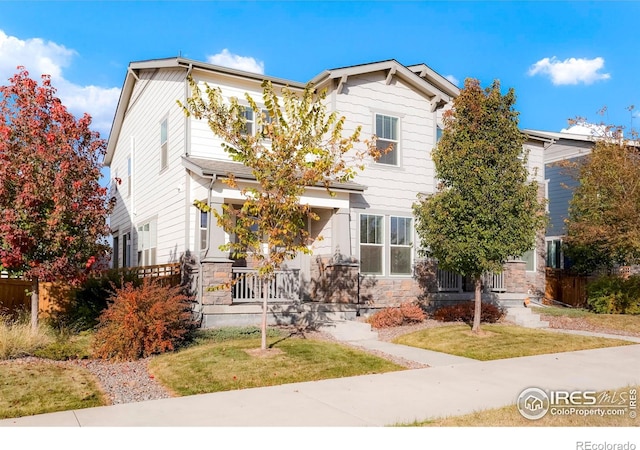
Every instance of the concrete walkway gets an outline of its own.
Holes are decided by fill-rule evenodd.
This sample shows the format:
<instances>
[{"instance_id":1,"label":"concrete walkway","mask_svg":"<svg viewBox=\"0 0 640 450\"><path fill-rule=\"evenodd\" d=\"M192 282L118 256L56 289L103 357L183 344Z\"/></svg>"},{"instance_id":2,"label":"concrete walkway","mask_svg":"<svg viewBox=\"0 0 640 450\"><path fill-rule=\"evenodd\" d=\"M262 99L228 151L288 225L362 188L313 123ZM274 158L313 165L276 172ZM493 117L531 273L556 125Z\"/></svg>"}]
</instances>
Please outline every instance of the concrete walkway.
<instances>
[{"instance_id":1,"label":"concrete walkway","mask_svg":"<svg viewBox=\"0 0 640 450\"><path fill-rule=\"evenodd\" d=\"M481 362L455 357L446 358L436 352L412 353L408 348L373 340L359 342L363 346L430 364L430 368L318 381L149 401L61 412L0 421L0 426L88 427L93 426L332 426L385 426L430 418L465 414L480 410L514 404L519 394L526 388L537 387L542 389L591 390L617 389L640 384L640 345L635 345Z\"/></svg>"}]
</instances>

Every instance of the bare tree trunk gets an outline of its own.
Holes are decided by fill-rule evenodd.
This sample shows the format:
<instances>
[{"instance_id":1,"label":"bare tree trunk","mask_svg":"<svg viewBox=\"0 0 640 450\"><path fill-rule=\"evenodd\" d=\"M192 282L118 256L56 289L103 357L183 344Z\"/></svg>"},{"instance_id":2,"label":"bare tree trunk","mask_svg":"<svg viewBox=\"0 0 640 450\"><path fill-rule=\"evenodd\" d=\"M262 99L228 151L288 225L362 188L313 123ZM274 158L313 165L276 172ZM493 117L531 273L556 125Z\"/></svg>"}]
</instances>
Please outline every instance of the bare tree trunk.
<instances>
[{"instance_id":1,"label":"bare tree trunk","mask_svg":"<svg viewBox=\"0 0 640 450\"><path fill-rule=\"evenodd\" d=\"M482 304L481 301L481 297L482 281L481 276L475 276L475 301L474 316L472 330L473 333L477 334L480 332L481 316L481 308Z\"/></svg>"},{"instance_id":2,"label":"bare tree trunk","mask_svg":"<svg viewBox=\"0 0 640 450\"><path fill-rule=\"evenodd\" d=\"M261 335L261 349L266 351L267 331L267 280L263 277L261 279L261 292L263 299L262 312Z\"/></svg>"},{"instance_id":3,"label":"bare tree trunk","mask_svg":"<svg viewBox=\"0 0 640 450\"><path fill-rule=\"evenodd\" d=\"M38 328L39 299L39 281L37 277L33 277L32 280L32 285L31 290L32 288L31 299L31 326L32 332L36 332Z\"/></svg>"}]
</instances>

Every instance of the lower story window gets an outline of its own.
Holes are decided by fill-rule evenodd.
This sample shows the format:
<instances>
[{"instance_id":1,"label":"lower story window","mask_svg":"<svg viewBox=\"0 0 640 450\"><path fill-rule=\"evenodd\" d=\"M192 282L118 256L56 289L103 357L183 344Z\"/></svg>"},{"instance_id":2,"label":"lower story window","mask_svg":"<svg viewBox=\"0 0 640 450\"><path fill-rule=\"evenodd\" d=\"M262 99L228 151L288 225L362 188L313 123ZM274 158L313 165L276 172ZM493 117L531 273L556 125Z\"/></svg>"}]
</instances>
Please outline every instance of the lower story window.
<instances>
[{"instance_id":1,"label":"lower story window","mask_svg":"<svg viewBox=\"0 0 640 450\"><path fill-rule=\"evenodd\" d=\"M553 240L549 240L546 242L547 246L546 251L546 266L551 268L558 269L562 268L562 262L561 239L555 239Z\"/></svg>"},{"instance_id":2,"label":"lower story window","mask_svg":"<svg viewBox=\"0 0 640 450\"><path fill-rule=\"evenodd\" d=\"M138 233L138 265L145 266L156 265L156 221L153 220L137 227Z\"/></svg>"},{"instance_id":3,"label":"lower story window","mask_svg":"<svg viewBox=\"0 0 640 450\"><path fill-rule=\"evenodd\" d=\"M383 259L383 216L362 214L360 217L360 257L361 271L364 273L382 275Z\"/></svg>"},{"instance_id":4,"label":"lower story window","mask_svg":"<svg viewBox=\"0 0 640 450\"><path fill-rule=\"evenodd\" d=\"M535 249L533 249L526 252L522 255L520 259L526 263L526 271L530 271L531 272L536 271L535 262Z\"/></svg>"},{"instance_id":5,"label":"lower story window","mask_svg":"<svg viewBox=\"0 0 640 450\"><path fill-rule=\"evenodd\" d=\"M412 218L404 217L391 217L390 218L390 275L411 275L412 271L412 241L413 231Z\"/></svg>"},{"instance_id":6,"label":"lower story window","mask_svg":"<svg viewBox=\"0 0 640 450\"><path fill-rule=\"evenodd\" d=\"M413 218L407 217L360 214L360 260L361 272L367 274L396 276L412 275L413 251Z\"/></svg>"},{"instance_id":7,"label":"lower story window","mask_svg":"<svg viewBox=\"0 0 640 450\"><path fill-rule=\"evenodd\" d=\"M207 248L208 232L208 213L204 211L199 211L200 216L199 219L199 230L200 246L200 250L203 251Z\"/></svg>"}]
</instances>

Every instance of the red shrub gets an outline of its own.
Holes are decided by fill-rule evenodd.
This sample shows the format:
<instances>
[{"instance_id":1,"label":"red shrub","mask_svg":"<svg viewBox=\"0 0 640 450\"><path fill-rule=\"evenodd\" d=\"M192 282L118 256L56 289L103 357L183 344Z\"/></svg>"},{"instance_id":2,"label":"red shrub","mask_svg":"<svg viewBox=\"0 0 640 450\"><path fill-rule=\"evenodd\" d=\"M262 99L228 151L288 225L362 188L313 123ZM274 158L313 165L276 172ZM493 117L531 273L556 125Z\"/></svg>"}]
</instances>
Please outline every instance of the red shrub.
<instances>
[{"instance_id":1,"label":"red shrub","mask_svg":"<svg viewBox=\"0 0 640 450\"><path fill-rule=\"evenodd\" d=\"M433 315L433 319L444 322L454 322L459 321L467 323L473 323L475 303L471 300L466 302L462 302L451 305L438 308ZM502 309L492 304L482 302L481 318L481 322L488 323L494 323L501 319L504 313Z\"/></svg>"},{"instance_id":2,"label":"red shrub","mask_svg":"<svg viewBox=\"0 0 640 450\"><path fill-rule=\"evenodd\" d=\"M366 321L376 328L384 328L405 325L403 324L418 323L424 321L426 317L424 312L420 306L414 303L407 302L402 304L398 307L391 307L385 308L374 314Z\"/></svg>"},{"instance_id":3,"label":"red shrub","mask_svg":"<svg viewBox=\"0 0 640 450\"><path fill-rule=\"evenodd\" d=\"M121 288L116 290L110 299L110 305L100 314L98 328L95 336L94 357L121 360L131 360L173 350L177 344L183 340L193 325L188 298L182 294L180 287L166 287L150 279L145 279L141 287L134 287L131 283L127 283Z\"/></svg>"},{"instance_id":4,"label":"red shrub","mask_svg":"<svg viewBox=\"0 0 640 450\"><path fill-rule=\"evenodd\" d=\"M399 308L384 308L371 316L367 321L375 328L385 328L390 327L399 326L403 324L403 318L402 313Z\"/></svg>"},{"instance_id":5,"label":"red shrub","mask_svg":"<svg viewBox=\"0 0 640 450\"><path fill-rule=\"evenodd\" d=\"M415 303L406 302L401 304L399 308L402 314L405 323L420 323L422 322L427 318L423 310L419 305Z\"/></svg>"}]
</instances>

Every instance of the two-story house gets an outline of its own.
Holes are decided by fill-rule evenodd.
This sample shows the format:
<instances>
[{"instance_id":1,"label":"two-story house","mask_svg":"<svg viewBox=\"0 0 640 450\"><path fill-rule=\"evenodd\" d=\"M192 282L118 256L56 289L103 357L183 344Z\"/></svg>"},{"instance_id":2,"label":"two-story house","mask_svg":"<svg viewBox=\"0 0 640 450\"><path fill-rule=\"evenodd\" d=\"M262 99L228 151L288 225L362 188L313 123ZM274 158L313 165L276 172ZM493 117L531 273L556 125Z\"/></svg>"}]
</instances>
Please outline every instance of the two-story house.
<instances>
[{"instance_id":1,"label":"two-story house","mask_svg":"<svg viewBox=\"0 0 640 450\"><path fill-rule=\"evenodd\" d=\"M317 89L327 89L327 108L346 116L345 134L361 124L363 136L376 135L380 146L393 148L377 161L371 160L353 182L333 186L333 196L323 188L308 188L301 201L308 203L321 219L309 223L313 255L300 255L280 271L268 289L272 320L288 320L327 304L348 314L427 297L432 300L449 301L472 298L461 276L438 270L431 262L421 262L411 207L419 193L434 193L436 184L431 154L442 128L442 114L460 92L456 86L424 64L405 66L394 60L390 60L323 71L311 80ZM204 327L257 322L260 311L261 295L250 263L234 260L218 247L232 238L206 213L194 206L195 201L203 201L218 211L225 204L242 203L241 187L255 183L250 169L230 160L205 121L185 116L176 101L184 103L191 93L186 77L221 89L223 96L243 99L246 91L259 103L262 97L261 82L266 78L277 88L303 89L307 84L226 68L178 57L130 63L109 138L105 163L110 167L117 200L111 219L114 267L165 264L187 258L191 263L194 289ZM503 274L487 274L485 292L495 298L520 299L544 291L544 242L524 256L506 263ZM543 151L547 137L531 136L526 143L530 168L544 196L544 174ZM232 173L240 186L234 190L221 181ZM248 132L256 131L250 109L246 115ZM238 281L229 289L212 289L233 279Z\"/></svg>"}]
</instances>

